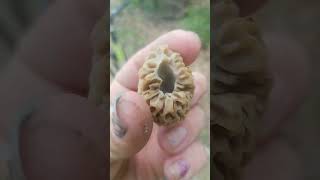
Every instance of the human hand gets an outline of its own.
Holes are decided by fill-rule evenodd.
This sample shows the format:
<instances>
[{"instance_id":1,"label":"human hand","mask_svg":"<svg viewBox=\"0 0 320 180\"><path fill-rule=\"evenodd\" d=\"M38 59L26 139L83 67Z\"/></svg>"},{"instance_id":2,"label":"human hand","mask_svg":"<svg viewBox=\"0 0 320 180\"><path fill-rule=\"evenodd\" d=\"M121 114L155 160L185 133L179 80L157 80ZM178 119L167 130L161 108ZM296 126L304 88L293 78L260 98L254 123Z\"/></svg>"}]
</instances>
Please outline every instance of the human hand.
<instances>
[{"instance_id":1,"label":"human hand","mask_svg":"<svg viewBox=\"0 0 320 180\"><path fill-rule=\"evenodd\" d=\"M165 179L189 179L197 173L207 162L209 158L204 146L198 142L197 137L205 125L205 116L203 111L198 104L200 99L207 89L207 82L205 77L199 73L193 73L195 88L195 93L192 102L192 107L184 121L172 127L160 127L152 122L151 113L147 104L143 98L136 93L138 82L138 70L142 65L146 57L152 49L163 44L168 44L169 48L181 54L186 64L189 65L195 61L199 53L201 44L197 35L193 33L180 30L176 30L168 33L160 37L135 54L119 72L116 76L110 88L110 96L112 101L113 107L117 113L110 114L113 123L110 126L110 135L111 179ZM121 96L116 102L116 97L121 94Z\"/></svg>"}]
</instances>

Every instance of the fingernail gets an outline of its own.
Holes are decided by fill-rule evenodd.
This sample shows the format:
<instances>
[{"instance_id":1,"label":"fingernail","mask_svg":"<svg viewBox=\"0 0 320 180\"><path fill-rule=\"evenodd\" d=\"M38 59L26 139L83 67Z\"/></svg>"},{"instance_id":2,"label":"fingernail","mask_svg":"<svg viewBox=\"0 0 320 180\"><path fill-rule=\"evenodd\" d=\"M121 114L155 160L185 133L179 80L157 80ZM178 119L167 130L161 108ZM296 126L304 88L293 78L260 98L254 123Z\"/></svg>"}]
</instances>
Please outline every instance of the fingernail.
<instances>
[{"instance_id":1,"label":"fingernail","mask_svg":"<svg viewBox=\"0 0 320 180\"><path fill-rule=\"evenodd\" d=\"M120 95L116 97L115 100L110 107L110 110L112 117L111 116L113 128L113 132L117 137L122 138L124 137L127 132L127 129L123 124L120 119L118 115L117 109L119 104L120 98L121 100L121 95Z\"/></svg>"},{"instance_id":2,"label":"fingernail","mask_svg":"<svg viewBox=\"0 0 320 180\"><path fill-rule=\"evenodd\" d=\"M165 171L166 177L168 177L170 179L178 179L182 178L188 173L189 169L190 168L188 163L184 160L178 160L167 168L166 169L166 173Z\"/></svg>"},{"instance_id":3,"label":"fingernail","mask_svg":"<svg viewBox=\"0 0 320 180\"><path fill-rule=\"evenodd\" d=\"M179 127L175 129L168 133L167 138L168 142L171 146L175 148L176 147L183 141L187 134L187 132L186 128L182 127Z\"/></svg>"}]
</instances>

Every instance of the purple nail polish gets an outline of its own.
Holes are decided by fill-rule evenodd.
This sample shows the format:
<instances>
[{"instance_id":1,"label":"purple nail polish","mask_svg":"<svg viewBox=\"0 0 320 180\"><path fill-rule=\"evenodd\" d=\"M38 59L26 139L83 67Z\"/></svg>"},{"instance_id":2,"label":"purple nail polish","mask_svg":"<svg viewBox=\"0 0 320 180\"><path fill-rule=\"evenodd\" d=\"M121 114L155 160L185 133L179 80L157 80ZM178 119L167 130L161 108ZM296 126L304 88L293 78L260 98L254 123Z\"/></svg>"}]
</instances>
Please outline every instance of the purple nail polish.
<instances>
[{"instance_id":1,"label":"purple nail polish","mask_svg":"<svg viewBox=\"0 0 320 180\"><path fill-rule=\"evenodd\" d=\"M165 171L165 175L170 179L180 179L186 176L190 168L189 164L184 160L179 160L168 166L166 167Z\"/></svg>"},{"instance_id":2,"label":"purple nail polish","mask_svg":"<svg viewBox=\"0 0 320 180\"><path fill-rule=\"evenodd\" d=\"M187 173L189 169L189 166L186 161L182 160L179 160L179 162L178 160L176 164L179 166L180 172L180 177L184 177Z\"/></svg>"}]
</instances>

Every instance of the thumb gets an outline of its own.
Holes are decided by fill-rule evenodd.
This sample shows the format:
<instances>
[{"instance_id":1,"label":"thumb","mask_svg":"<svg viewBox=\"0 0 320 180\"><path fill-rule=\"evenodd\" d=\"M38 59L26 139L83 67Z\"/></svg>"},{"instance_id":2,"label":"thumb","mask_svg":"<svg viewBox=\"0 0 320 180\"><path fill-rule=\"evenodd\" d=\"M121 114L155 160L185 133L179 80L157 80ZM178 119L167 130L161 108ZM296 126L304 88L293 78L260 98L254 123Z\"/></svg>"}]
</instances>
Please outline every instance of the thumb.
<instances>
[{"instance_id":1,"label":"thumb","mask_svg":"<svg viewBox=\"0 0 320 180\"><path fill-rule=\"evenodd\" d=\"M112 103L110 113L110 154L111 162L128 158L132 156L141 150L146 144L151 134L153 125L152 120L151 113L148 106L142 97L135 92L126 92L120 96L116 97Z\"/></svg>"}]
</instances>

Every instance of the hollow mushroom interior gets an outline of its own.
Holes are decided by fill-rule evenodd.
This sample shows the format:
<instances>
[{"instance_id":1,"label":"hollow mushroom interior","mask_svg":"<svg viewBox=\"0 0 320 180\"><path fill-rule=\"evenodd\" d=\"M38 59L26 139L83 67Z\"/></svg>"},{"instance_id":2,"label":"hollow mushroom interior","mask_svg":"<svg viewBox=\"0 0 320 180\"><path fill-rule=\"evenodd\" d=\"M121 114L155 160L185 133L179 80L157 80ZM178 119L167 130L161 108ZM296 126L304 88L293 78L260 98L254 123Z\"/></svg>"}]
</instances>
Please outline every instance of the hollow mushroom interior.
<instances>
[{"instance_id":1,"label":"hollow mushroom interior","mask_svg":"<svg viewBox=\"0 0 320 180\"><path fill-rule=\"evenodd\" d=\"M164 93L172 93L174 91L176 78L173 70L169 63L165 61L164 61L160 63L159 66L157 73L158 75L162 80L162 82L160 86L160 90Z\"/></svg>"}]
</instances>

